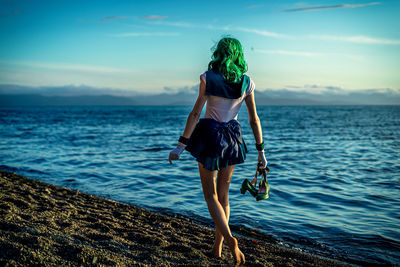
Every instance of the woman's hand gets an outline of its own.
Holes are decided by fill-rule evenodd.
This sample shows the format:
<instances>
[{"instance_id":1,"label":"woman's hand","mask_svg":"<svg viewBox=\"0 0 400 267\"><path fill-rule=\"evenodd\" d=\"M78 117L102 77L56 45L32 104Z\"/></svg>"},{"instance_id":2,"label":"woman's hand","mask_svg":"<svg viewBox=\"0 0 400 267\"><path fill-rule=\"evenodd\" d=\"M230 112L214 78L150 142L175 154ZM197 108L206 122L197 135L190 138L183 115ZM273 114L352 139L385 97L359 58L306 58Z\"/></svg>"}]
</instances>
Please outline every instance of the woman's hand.
<instances>
[{"instance_id":1,"label":"woman's hand","mask_svg":"<svg viewBox=\"0 0 400 267\"><path fill-rule=\"evenodd\" d=\"M262 168L265 169L267 167L267 163L268 163L264 153L264 150L260 151L258 153L258 163L260 163Z\"/></svg>"},{"instance_id":2,"label":"woman's hand","mask_svg":"<svg viewBox=\"0 0 400 267\"><path fill-rule=\"evenodd\" d=\"M176 160L179 159L180 155L184 150L186 146L186 145L180 142L179 141L177 147L170 152L169 157L169 163L172 164L172 160Z\"/></svg>"},{"instance_id":3,"label":"woman's hand","mask_svg":"<svg viewBox=\"0 0 400 267\"><path fill-rule=\"evenodd\" d=\"M182 135L182 137L184 137L189 138L194 130L197 122L201 114L203 107L207 100L207 96L205 94L206 89L206 85L205 78L200 77L200 81L199 94L194 106L187 119L185 129ZM187 146L179 141L177 147L170 152L169 156L169 160L170 164L172 164L172 160L176 160L179 159L180 155L184 150Z\"/></svg>"}]
</instances>

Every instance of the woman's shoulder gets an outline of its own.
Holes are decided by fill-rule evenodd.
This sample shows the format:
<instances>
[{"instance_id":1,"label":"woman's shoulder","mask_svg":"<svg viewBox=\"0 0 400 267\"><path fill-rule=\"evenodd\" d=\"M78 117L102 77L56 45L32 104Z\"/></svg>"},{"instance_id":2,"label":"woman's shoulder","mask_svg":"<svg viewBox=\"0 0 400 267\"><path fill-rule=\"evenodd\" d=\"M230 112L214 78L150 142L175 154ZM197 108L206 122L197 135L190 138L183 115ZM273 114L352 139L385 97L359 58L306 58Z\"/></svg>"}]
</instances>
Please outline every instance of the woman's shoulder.
<instances>
[{"instance_id":1,"label":"woman's shoulder","mask_svg":"<svg viewBox=\"0 0 400 267\"><path fill-rule=\"evenodd\" d=\"M220 73L218 72L216 72L212 70L208 70L204 72L200 75L200 79L204 81L205 83L208 75L210 79L216 75L220 75Z\"/></svg>"},{"instance_id":2,"label":"woman's shoulder","mask_svg":"<svg viewBox=\"0 0 400 267\"><path fill-rule=\"evenodd\" d=\"M203 72L200 76L200 80L203 80L201 81L206 82L206 73L208 72Z\"/></svg>"},{"instance_id":3,"label":"woman's shoulder","mask_svg":"<svg viewBox=\"0 0 400 267\"><path fill-rule=\"evenodd\" d=\"M254 92L255 88L255 84L252 78L249 76L245 74L243 75L247 76L248 80L248 86L246 90L246 96L252 94Z\"/></svg>"},{"instance_id":4,"label":"woman's shoulder","mask_svg":"<svg viewBox=\"0 0 400 267\"><path fill-rule=\"evenodd\" d=\"M210 70L208 70L204 72L200 75L200 79L201 79L205 81L206 81L207 73L210 73Z\"/></svg>"}]
</instances>

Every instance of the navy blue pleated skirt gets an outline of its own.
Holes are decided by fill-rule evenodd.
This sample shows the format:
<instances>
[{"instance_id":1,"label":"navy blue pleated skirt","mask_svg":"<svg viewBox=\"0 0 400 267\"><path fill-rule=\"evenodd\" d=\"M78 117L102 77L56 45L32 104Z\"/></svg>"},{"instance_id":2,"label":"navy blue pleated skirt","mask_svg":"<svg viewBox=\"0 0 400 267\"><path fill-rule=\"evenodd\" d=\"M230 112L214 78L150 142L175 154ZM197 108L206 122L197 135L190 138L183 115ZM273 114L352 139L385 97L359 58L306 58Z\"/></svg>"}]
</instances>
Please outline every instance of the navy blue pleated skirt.
<instances>
[{"instance_id":1,"label":"navy blue pleated skirt","mask_svg":"<svg viewBox=\"0 0 400 267\"><path fill-rule=\"evenodd\" d=\"M198 162L202 163L204 167L209 170L217 170L232 165L243 163L246 158L247 148L242 136L240 124L237 120L232 120L228 122L219 122L213 119L207 118L201 118L197 124L189 140L186 150L190 152L192 156L194 156Z\"/></svg>"}]
</instances>

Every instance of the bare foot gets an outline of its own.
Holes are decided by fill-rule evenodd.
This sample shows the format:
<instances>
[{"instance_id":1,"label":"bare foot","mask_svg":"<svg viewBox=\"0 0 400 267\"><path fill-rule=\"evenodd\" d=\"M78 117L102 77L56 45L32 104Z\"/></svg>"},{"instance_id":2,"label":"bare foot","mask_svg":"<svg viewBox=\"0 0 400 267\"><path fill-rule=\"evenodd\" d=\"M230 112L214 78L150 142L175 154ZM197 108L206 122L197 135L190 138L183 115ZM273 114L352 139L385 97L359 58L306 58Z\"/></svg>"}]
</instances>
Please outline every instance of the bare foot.
<instances>
[{"instance_id":1,"label":"bare foot","mask_svg":"<svg viewBox=\"0 0 400 267\"><path fill-rule=\"evenodd\" d=\"M207 251L207 256L214 258L221 258L222 246L222 245L221 243L218 247L214 242L213 248L212 249Z\"/></svg>"},{"instance_id":2,"label":"bare foot","mask_svg":"<svg viewBox=\"0 0 400 267\"><path fill-rule=\"evenodd\" d=\"M213 247L211 251L211 252L215 258L221 258L222 248L222 243L221 243L218 245L217 245L214 243Z\"/></svg>"},{"instance_id":3,"label":"bare foot","mask_svg":"<svg viewBox=\"0 0 400 267\"><path fill-rule=\"evenodd\" d=\"M221 258L221 251L215 250L214 248L210 250L207 252L207 255L214 258Z\"/></svg>"},{"instance_id":4,"label":"bare foot","mask_svg":"<svg viewBox=\"0 0 400 267\"><path fill-rule=\"evenodd\" d=\"M238 246L238 243L236 238L232 237L232 239L227 242L227 243L236 262L236 265L245 264L245 257L243 253L240 250Z\"/></svg>"}]
</instances>

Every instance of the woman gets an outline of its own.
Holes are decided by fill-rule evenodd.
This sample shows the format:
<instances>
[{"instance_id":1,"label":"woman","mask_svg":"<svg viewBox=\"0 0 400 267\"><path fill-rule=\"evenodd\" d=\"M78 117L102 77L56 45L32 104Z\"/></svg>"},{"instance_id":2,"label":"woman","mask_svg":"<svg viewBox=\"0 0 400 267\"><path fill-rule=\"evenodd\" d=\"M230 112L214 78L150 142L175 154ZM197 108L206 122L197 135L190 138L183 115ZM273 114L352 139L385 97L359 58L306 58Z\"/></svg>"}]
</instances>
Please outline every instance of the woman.
<instances>
[{"instance_id":1,"label":"woman","mask_svg":"<svg viewBox=\"0 0 400 267\"><path fill-rule=\"evenodd\" d=\"M240 125L236 119L242 102L245 101L248 111L250 123L256 142L256 147L259 152L258 161L263 169L268 164L264 154L264 147L260 122L256 109L254 97L255 83L245 74L247 67L240 42L233 38L222 38L218 43L213 53L211 61L208 66L208 70L200 76L200 85L198 98L187 120L185 128L176 148L170 152L169 161L177 160L185 148L195 157L198 163L203 192L210 214L216 226L215 241L211 252L214 257L221 257L222 243L226 241L237 264L245 263L245 256L239 249L237 240L232 235L228 224L230 212L229 205L229 187L233 172L236 164L243 163L246 157L247 149L241 133ZM198 122L203 106L207 102L205 116Z\"/></svg>"}]
</instances>

